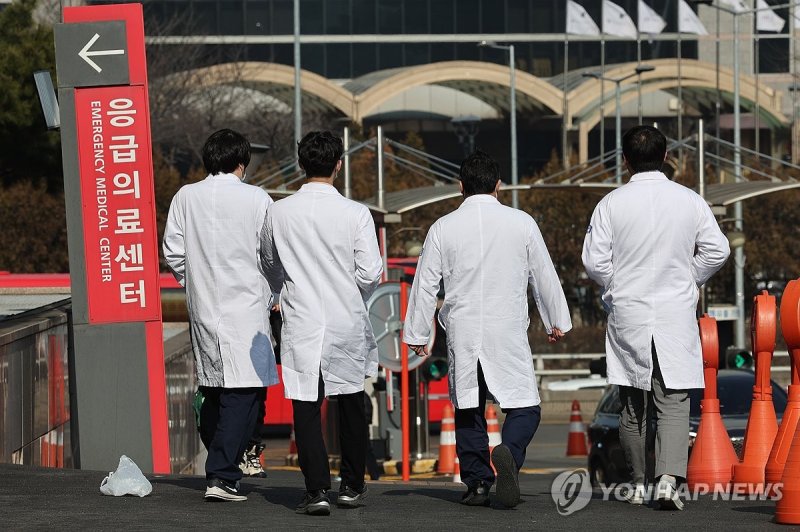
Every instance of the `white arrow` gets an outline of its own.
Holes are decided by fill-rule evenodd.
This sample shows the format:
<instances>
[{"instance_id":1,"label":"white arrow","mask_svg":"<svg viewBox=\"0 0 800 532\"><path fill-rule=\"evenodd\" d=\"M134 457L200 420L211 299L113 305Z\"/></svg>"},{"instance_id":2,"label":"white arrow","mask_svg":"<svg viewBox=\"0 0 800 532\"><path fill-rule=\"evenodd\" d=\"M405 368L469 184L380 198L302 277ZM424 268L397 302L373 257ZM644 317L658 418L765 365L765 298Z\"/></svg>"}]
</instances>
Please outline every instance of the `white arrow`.
<instances>
[{"instance_id":1,"label":"white arrow","mask_svg":"<svg viewBox=\"0 0 800 532\"><path fill-rule=\"evenodd\" d=\"M89 51L92 45L99 39L100 35L96 33L92 37L78 54L88 64L99 73L103 70L89 57L95 56L118 55L122 55L125 53L124 49L106 50Z\"/></svg>"}]
</instances>

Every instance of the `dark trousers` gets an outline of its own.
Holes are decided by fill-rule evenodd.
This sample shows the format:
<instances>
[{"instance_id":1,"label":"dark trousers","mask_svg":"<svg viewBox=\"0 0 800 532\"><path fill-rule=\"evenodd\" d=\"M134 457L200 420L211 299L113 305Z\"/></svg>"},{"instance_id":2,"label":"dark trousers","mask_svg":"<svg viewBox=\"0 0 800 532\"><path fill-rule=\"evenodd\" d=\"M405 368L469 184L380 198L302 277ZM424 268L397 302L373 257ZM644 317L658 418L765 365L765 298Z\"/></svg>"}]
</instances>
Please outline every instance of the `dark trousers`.
<instances>
[{"instance_id":1,"label":"dark trousers","mask_svg":"<svg viewBox=\"0 0 800 532\"><path fill-rule=\"evenodd\" d=\"M459 460L462 482L472 488L482 481L492 485L495 479L490 460L486 419L484 411L487 389L480 363L478 369L479 393L479 403L477 408L456 409L455 414L456 438L456 449ZM519 470L524 463L527 447L530 443L538 427L541 417L541 409L538 405L524 408L502 409L506 416L502 431L502 443L509 448Z\"/></svg>"},{"instance_id":2,"label":"dark trousers","mask_svg":"<svg viewBox=\"0 0 800 532\"><path fill-rule=\"evenodd\" d=\"M266 413L266 405L267 389L265 386L260 392L258 399L257 397L258 405L258 409L252 433L248 443L248 447L252 447L254 445L261 444L262 440L262 434L264 426L264 420Z\"/></svg>"},{"instance_id":3,"label":"dark trousers","mask_svg":"<svg viewBox=\"0 0 800 532\"><path fill-rule=\"evenodd\" d=\"M328 457L322 433L321 414L321 405L324 398L324 383L320 377L318 397L317 401L305 401L293 400L294 427L300 468L304 476L307 491L329 490L331 486ZM337 396L341 458L340 474L343 484L360 490L364 484L366 450L367 442L365 436L367 429L367 421L365 413L364 391Z\"/></svg>"},{"instance_id":4,"label":"dark trousers","mask_svg":"<svg viewBox=\"0 0 800 532\"><path fill-rule=\"evenodd\" d=\"M254 429L257 415L259 398L263 397L263 388L235 388L199 387L204 397L200 415L200 431L201 439L208 452L206 463L206 479L218 478L230 482L236 482L243 478L239 463Z\"/></svg>"}]
</instances>

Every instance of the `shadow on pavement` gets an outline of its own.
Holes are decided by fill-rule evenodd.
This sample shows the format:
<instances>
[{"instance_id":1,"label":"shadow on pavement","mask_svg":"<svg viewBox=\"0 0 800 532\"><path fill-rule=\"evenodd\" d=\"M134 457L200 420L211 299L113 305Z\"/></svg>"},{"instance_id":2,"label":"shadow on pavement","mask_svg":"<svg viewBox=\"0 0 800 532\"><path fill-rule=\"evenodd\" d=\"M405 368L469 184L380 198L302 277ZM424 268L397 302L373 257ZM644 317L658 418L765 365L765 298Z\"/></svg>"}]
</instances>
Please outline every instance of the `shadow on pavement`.
<instances>
[{"instance_id":1,"label":"shadow on pavement","mask_svg":"<svg viewBox=\"0 0 800 532\"><path fill-rule=\"evenodd\" d=\"M753 513L772 515L775 513L775 506L750 506L746 507L732 507L731 509L736 512Z\"/></svg>"},{"instance_id":2,"label":"shadow on pavement","mask_svg":"<svg viewBox=\"0 0 800 532\"><path fill-rule=\"evenodd\" d=\"M260 495L268 502L275 505L283 506L293 511L300 502L305 493L305 489L301 488L283 487L267 487L259 486L251 492ZM335 493L330 490L329 495L332 504L335 504Z\"/></svg>"}]
</instances>

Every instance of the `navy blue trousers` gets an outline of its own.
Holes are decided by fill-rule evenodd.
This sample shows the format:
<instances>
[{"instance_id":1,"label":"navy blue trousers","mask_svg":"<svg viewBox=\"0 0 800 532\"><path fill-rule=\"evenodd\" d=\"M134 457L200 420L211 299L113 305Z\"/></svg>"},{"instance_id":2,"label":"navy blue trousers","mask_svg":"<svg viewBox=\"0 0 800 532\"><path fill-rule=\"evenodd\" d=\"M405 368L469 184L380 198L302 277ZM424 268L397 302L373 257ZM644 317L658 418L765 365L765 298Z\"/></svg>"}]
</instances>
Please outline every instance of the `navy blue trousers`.
<instances>
[{"instance_id":1,"label":"navy blue trousers","mask_svg":"<svg viewBox=\"0 0 800 532\"><path fill-rule=\"evenodd\" d=\"M484 410L487 392L486 384L480 364L478 368L479 394L479 403L477 408L455 409L456 449L460 464L461 480L469 487L473 487L482 481L490 485L494 483L495 477L490 461L487 428ZM541 417L541 407L538 405L530 407L503 409L506 416L501 433L502 443L509 448L519 471L524 463L527 449L539 425Z\"/></svg>"},{"instance_id":2,"label":"navy blue trousers","mask_svg":"<svg viewBox=\"0 0 800 532\"><path fill-rule=\"evenodd\" d=\"M200 431L201 439L208 452L206 463L206 479L218 478L230 482L237 482L243 477L239 464L255 426L259 408L259 402L263 402L264 388L233 388L199 387L204 397L200 415Z\"/></svg>"}]
</instances>

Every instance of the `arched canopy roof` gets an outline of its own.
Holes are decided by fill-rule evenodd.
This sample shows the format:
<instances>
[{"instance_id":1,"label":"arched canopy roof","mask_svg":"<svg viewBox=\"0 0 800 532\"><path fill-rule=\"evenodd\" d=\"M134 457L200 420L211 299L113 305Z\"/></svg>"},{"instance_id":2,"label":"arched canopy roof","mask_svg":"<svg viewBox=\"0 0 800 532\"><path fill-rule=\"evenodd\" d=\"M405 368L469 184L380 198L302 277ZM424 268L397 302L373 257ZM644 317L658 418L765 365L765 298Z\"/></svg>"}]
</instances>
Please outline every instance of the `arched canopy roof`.
<instances>
[{"instance_id":1,"label":"arched canopy roof","mask_svg":"<svg viewBox=\"0 0 800 532\"><path fill-rule=\"evenodd\" d=\"M642 94L663 90L675 93L678 87L679 70L683 97L693 106L710 109L716 100L716 76L709 74L715 72L716 66L710 63L686 59L681 61L680 68L676 59L661 59L646 62L656 69L641 75ZM570 74L567 79L569 119L579 119L589 130L601 120L599 111L601 88L601 82L595 79L581 77L581 72L596 71L596 69L585 69ZM787 126L790 120L781 112L781 93L763 83L756 85L754 77L740 75L740 96L743 107L753 108L758 100L762 120L771 126ZM731 69L719 68L720 89L726 102L733 103L734 77ZM638 97L637 77L634 76L621 83L622 104L633 101ZM618 79L635 71L636 63L607 66L605 78ZM606 95L605 112L612 115L615 111L614 83L606 82ZM562 77L551 78L551 83L563 85L564 81Z\"/></svg>"},{"instance_id":2,"label":"arched canopy roof","mask_svg":"<svg viewBox=\"0 0 800 532\"><path fill-rule=\"evenodd\" d=\"M508 67L486 62L464 61L449 61L417 66L400 68L374 72L348 82L344 87L353 93L357 104L357 122L371 114L380 104L414 87L425 85L442 85L472 95L497 108L507 111L509 107L510 73ZM519 111L532 110L543 111L547 114L560 114L563 106L563 92L545 80L524 72L517 71L515 85Z\"/></svg>"},{"instance_id":3,"label":"arched canopy roof","mask_svg":"<svg viewBox=\"0 0 800 532\"><path fill-rule=\"evenodd\" d=\"M380 105L413 88L428 85L446 86L471 95L503 111L508 111L510 79L508 67L493 63L469 61L450 61L374 72L350 81L343 86L311 72L302 71L301 78L307 108L340 112L358 123L377 110ZM563 106L563 88L566 80L568 121L578 120L583 128L591 128L599 121L600 84L598 80L582 77L581 73L597 69L584 69L546 80L518 70L515 84L519 112L534 111L561 117ZM234 84L265 92L291 107L293 100L294 70L290 66L261 62L237 62L201 68L189 72L188 86L204 87ZM684 98L692 105L702 108L709 107L716 101L716 86L715 65L690 59L682 60L680 68L676 59L660 59L647 62L656 69L642 74L642 93L677 90L679 69ZM786 126L790 121L781 111L781 93L763 83L757 86L753 77L743 75L740 79L740 94L743 107L753 108L758 100L763 122L772 126ZM733 101L733 71L720 67L720 88L726 101ZM607 66L605 77L614 79L635 71L636 63ZM623 104L637 98L635 75L621 84ZM606 83L606 114L614 113L614 83Z\"/></svg>"},{"instance_id":4,"label":"arched canopy roof","mask_svg":"<svg viewBox=\"0 0 800 532\"><path fill-rule=\"evenodd\" d=\"M710 205L727 206L737 202L742 201L775 192L800 188L800 182L795 181L787 182L761 181L746 181L748 182L715 184L707 186L706 199Z\"/></svg>"},{"instance_id":5,"label":"arched canopy roof","mask_svg":"<svg viewBox=\"0 0 800 532\"><path fill-rule=\"evenodd\" d=\"M289 106L293 106L294 69L290 66L265 62L236 62L195 69L182 75L188 74L188 87L206 87L235 84L267 93ZM355 120L355 102L351 93L337 84L320 75L304 70L301 73L301 85L305 96L304 104L314 110L323 111L336 111Z\"/></svg>"}]
</instances>

